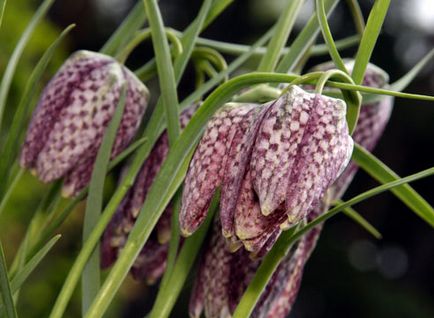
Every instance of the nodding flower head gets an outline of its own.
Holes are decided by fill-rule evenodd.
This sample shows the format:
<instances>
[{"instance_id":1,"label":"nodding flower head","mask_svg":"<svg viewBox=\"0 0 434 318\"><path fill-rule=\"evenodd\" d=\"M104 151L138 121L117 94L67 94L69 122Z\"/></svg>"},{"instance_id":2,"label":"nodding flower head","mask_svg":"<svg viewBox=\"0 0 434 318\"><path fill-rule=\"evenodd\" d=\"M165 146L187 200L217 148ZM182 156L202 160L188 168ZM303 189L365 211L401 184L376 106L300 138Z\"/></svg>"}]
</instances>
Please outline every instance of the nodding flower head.
<instances>
[{"instance_id":1,"label":"nodding flower head","mask_svg":"<svg viewBox=\"0 0 434 318\"><path fill-rule=\"evenodd\" d=\"M251 252L260 253L263 248L269 248L278 236L282 229L286 229L299 222L318 204L326 189L336 180L347 164L352 153L353 141L349 135L346 120L346 104L341 100L307 92L296 86L291 86L285 94L275 101L263 105L253 104L228 104L210 120L207 129L194 154L186 177L180 216L181 229L184 235L188 235L195 231L205 218L211 198L217 187L221 187L220 215L223 235L234 250L242 244Z\"/></svg>"},{"instance_id":2,"label":"nodding flower head","mask_svg":"<svg viewBox=\"0 0 434 318\"><path fill-rule=\"evenodd\" d=\"M149 100L149 94L148 90L133 73L112 58L102 54L86 51L78 51L67 60L44 90L32 118L21 154L20 163L22 167L31 169L34 174L43 182L50 182L65 176L63 192L64 196L72 196L88 184L95 159L105 131L113 115L120 96L121 85L127 82L127 93L125 109L112 152L112 158L121 152L131 141L137 130Z\"/></svg>"},{"instance_id":3,"label":"nodding flower head","mask_svg":"<svg viewBox=\"0 0 434 318\"><path fill-rule=\"evenodd\" d=\"M132 229L149 190L167 155L169 148L167 132L164 132L157 141L152 150L149 156L144 163L133 185L118 208L104 233L101 246L101 264L103 268L110 266L117 258L118 254L124 245ZM149 284L155 283L165 271L168 248L168 243L170 239L172 207L170 204L164 212L158 222L156 228L133 265L131 272L134 278L141 281L145 281ZM180 123L181 129L185 127L197 108L199 104L195 104L182 112L180 116Z\"/></svg>"}]
</instances>

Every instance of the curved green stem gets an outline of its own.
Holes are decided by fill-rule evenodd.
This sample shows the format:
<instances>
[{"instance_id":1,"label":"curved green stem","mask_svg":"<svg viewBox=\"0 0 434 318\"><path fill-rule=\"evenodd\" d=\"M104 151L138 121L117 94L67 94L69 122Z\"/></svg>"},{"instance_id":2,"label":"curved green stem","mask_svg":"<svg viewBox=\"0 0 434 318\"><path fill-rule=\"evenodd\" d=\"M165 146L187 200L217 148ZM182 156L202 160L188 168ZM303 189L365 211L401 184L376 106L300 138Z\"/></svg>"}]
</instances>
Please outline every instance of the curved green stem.
<instances>
[{"instance_id":1,"label":"curved green stem","mask_svg":"<svg viewBox=\"0 0 434 318\"><path fill-rule=\"evenodd\" d=\"M146 29L139 31L125 46L116 56L116 58L120 63L125 64L128 57L131 53L139 44L148 39L151 35L151 28L146 28ZM170 28L166 28L164 31L167 37L173 45L173 55L175 58L182 54L183 48L182 44L174 32Z\"/></svg>"},{"instance_id":2,"label":"curved green stem","mask_svg":"<svg viewBox=\"0 0 434 318\"><path fill-rule=\"evenodd\" d=\"M217 50L211 48L203 47L196 47L193 52L192 54L192 58L196 59L200 59L207 60L212 63L217 71L224 71L228 66L225 59L224 58Z\"/></svg>"},{"instance_id":3,"label":"curved green stem","mask_svg":"<svg viewBox=\"0 0 434 318\"><path fill-rule=\"evenodd\" d=\"M337 68L343 72L348 73L348 72L335 44L327 19L327 16L324 5L324 0L315 0L315 8L318 21L320 25L324 40L328 47L330 55Z\"/></svg>"},{"instance_id":4,"label":"curved green stem","mask_svg":"<svg viewBox=\"0 0 434 318\"><path fill-rule=\"evenodd\" d=\"M365 26L365 22L363 16L362 11L358 2L358 0L346 0L347 5L349 8L352 15L355 27L358 34L362 36L364 32Z\"/></svg>"}]
</instances>

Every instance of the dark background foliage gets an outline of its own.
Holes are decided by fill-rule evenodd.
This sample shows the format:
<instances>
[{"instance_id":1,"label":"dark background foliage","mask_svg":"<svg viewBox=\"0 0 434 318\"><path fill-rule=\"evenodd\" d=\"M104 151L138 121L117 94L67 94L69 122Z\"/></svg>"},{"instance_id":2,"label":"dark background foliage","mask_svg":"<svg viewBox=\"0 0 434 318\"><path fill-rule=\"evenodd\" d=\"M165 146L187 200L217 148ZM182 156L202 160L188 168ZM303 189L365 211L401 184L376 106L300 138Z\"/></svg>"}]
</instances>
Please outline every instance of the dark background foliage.
<instances>
[{"instance_id":1,"label":"dark background foliage","mask_svg":"<svg viewBox=\"0 0 434 318\"><path fill-rule=\"evenodd\" d=\"M356 209L370 220L384 236L380 241L374 239L346 217L338 216L327 223L317 248L306 268L301 290L292 317L308 318L319 317L434 317L434 230L390 194L385 194L358 205ZM59 29L71 23L78 24L61 52L59 52L53 68L70 52L79 49L98 50L134 3L126 0L63 0L57 2L50 12L49 21L39 28L15 80L12 101L23 87L28 70ZM434 2L430 0L394 0L391 5L384 29L372 58L373 62L388 72L392 81L398 79L432 47L434 42ZM402 176L430 167L434 161L433 139L434 135L434 108L432 103L398 99L391 120L375 154ZM45 316L79 247L81 214L79 210L67 220L67 225L60 230L64 236L56 251L26 286L20 303L28 308L28 317ZM250 43L260 36L276 19L285 0L238 0L203 34L210 38L239 43ZM10 258L30 216L31 210L44 188L28 176L11 204L15 214L0 221L1 235ZM122 289L119 301L114 304L114 317L142 317L149 307L155 290L129 280ZM9 39L0 51L2 68L11 49L36 4L32 1L9 2L1 35ZM161 0L160 4L166 25L182 30L194 17L200 5L201 0ZM330 19L334 37L338 39L355 33L349 13L344 5L340 5ZM406 91L434 95L433 67L424 71ZM376 185L365 173L359 172L347 194L347 198ZM133 55L128 64L133 68L142 64L152 55L152 46L145 42ZM434 205L433 178L417 182L414 187ZM193 71L188 70L179 90L181 98L193 88ZM188 296L183 296L173 317L184 317ZM311 7L307 6L297 24L298 31L311 13ZM373 1L360 1L366 18ZM71 318L79 314L78 297L72 304ZM325 56L310 61L307 67L329 59ZM344 51L345 56L353 56L355 48ZM23 19L13 19L21 14Z\"/></svg>"}]
</instances>

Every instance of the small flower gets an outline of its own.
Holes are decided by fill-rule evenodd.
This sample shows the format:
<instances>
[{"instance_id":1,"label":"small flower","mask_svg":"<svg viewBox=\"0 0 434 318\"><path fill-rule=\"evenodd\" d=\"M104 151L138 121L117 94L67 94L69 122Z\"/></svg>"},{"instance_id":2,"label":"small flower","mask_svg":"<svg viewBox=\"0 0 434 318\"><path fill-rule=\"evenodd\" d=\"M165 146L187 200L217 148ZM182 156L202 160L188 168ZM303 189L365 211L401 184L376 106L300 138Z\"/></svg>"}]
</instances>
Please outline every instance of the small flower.
<instances>
[{"instance_id":1,"label":"small flower","mask_svg":"<svg viewBox=\"0 0 434 318\"><path fill-rule=\"evenodd\" d=\"M65 176L63 191L64 196L71 196L76 194L88 184L95 159L105 131L113 115L118 102L122 83L127 81L127 95L125 109L112 151L112 158L126 148L138 129L149 99L148 89L140 82L134 74L111 57L102 54L86 51L78 51L67 60L44 90L32 118L21 154L20 163L23 168L29 168L42 182L50 182Z\"/></svg>"},{"instance_id":2,"label":"small flower","mask_svg":"<svg viewBox=\"0 0 434 318\"><path fill-rule=\"evenodd\" d=\"M136 179L134 184L125 197L118 208L103 235L101 247L101 267L106 268L113 264L117 257L119 252L123 247L143 205L148 191L152 183L168 153L169 147L167 132L164 132L157 141L147 159L144 163ZM134 278L141 281L145 281L149 284L155 283L165 271L167 254L171 231L171 223L172 207L170 204L163 213L150 237L133 266L131 272ZM185 127L199 105L195 104L182 112L180 118L181 129Z\"/></svg>"},{"instance_id":3,"label":"small flower","mask_svg":"<svg viewBox=\"0 0 434 318\"><path fill-rule=\"evenodd\" d=\"M204 220L211 198L217 187L221 186L220 216L223 234L234 250L242 243L247 250L258 253L272 245L282 229L286 229L302 220L319 202L325 191L337 178L350 159L353 143L349 135L345 117L346 107L344 101L315 94L308 93L297 87L291 86L287 93L275 101L263 105L253 104L230 104L224 107L209 123L206 131L194 154L185 182L180 219L181 229L184 235L191 235Z\"/></svg>"}]
</instances>

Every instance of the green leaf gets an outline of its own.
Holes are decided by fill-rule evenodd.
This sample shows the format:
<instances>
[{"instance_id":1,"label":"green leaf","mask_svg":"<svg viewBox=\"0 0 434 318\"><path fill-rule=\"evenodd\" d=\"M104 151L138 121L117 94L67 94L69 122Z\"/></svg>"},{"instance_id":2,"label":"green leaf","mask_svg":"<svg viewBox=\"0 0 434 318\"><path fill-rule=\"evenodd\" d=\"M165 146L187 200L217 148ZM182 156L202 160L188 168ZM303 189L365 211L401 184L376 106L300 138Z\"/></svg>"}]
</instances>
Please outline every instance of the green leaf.
<instances>
[{"instance_id":1,"label":"green leaf","mask_svg":"<svg viewBox=\"0 0 434 318\"><path fill-rule=\"evenodd\" d=\"M299 12L304 1L300 0L294 0L288 2L284 10L280 16L276 24L275 28L275 32L268 45L266 53L262 58L257 70L266 72L274 70L277 64L281 51L285 45L294 25L298 12Z\"/></svg>"},{"instance_id":2,"label":"green leaf","mask_svg":"<svg viewBox=\"0 0 434 318\"><path fill-rule=\"evenodd\" d=\"M348 208L344 208L342 212L363 228L374 237L377 239L381 239L382 237L381 233L372 225L361 215L351 207L346 207ZM336 205L341 204L344 202L342 200L338 200L337 202L336 200Z\"/></svg>"},{"instance_id":3,"label":"green leaf","mask_svg":"<svg viewBox=\"0 0 434 318\"><path fill-rule=\"evenodd\" d=\"M37 252L11 280L11 287L12 293L14 293L19 290L28 277L35 269L55 244L61 237L59 233L50 240Z\"/></svg>"},{"instance_id":4,"label":"green leaf","mask_svg":"<svg viewBox=\"0 0 434 318\"><path fill-rule=\"evenodd\" d=\"M103 190L113 145L115 141L118 128L121 122L125 107L126 101L127 84L123 81L120 91L119 101L115 109L113 117L104 133L104 136L95 161L89 187L89 194L86 202L86 206L83 230L83 242L85 242L98 221L103 205ZM83 271L82 278L82 312L85 313L92 302L99 288L100 282L100 253L97 247L87 262ZM109 79L112 81L110 88L116 84L113 79Z\"/></svg>"},{"instance_id":5,"label":"green leaf","mask_svg":"<svg viewBox=\"0 0 434 318\"><path fill-rule=\"evenodd\" d=\"M30 75L23 92L21 93L22 97L16 109L2 152L2 160L0 160L0 180L8 180L9 168L16 156L19 144L20 137L25 129L25 126L30 109L31 103L36 92L37 83L41 80L43 74L46 68L53 56L55 51L60 43L65 37L76 25L71 25L66 28L44 53L38 62ZM5 186L6 186L6 182L2 182L0 188ZM0 189L0 193L4 192Z\"/></svg>"},{"instance_id":6,"label":"green leaf","mask_svg":"<svg viewBox=\"0 0 434 318\"><path fill-rule=\"evenodd\" d=\"M360 194L345 202L336 206L299 229L292 234L290 230L282 233L280 237L271 250L265 257L242 297L234 313L233 318L240 318L249 317L272 275L283 258L288 252L290 247L299 239L314 227L322 223L346 208L361 202L369 198L406 183L430 176L434 174L434 167L398 180L384 184Z\"/></svg>"},{"instance_id":7,"label":"green leaf","mask_svg":"<svg viewBox=\"0 0 434 318\"><path fill-rule=\"evenodd\" d=\"M351 75L353 79L356 84L361 84L363 80L365 71L370 59L379 35L386 15L390 4L390 0L376 0L370 13L368 19L365 30L362 37L355 59L353 70Z\"/></svg>"},{"instance_id":8,"label":"green leaf","mask_svg":"<svg viewBox=\"0 0 434 318\"><path fill-rule=\"evenodd\" d=\"M171 59L171 56L162 18L156 0L143 0L144 5L148 16L152 37L153 48L156 61L160 86L162 106L165 109L169 142L171 144L175 141L180 132L178 100L175 75Z\"/></svg>"},{"instance_id":9,"label":"green leaf","mask_svg":"<svg viewBox=\"0 0 434 318\"><path fill-rule=\"evenodd\" d=\"M364 170L374 178L381 183L387 183L395 180L399 180L399 176L377 158L362 147L356 143L353 152L353 160ZM427 223L434 227L434 208L410 186L406 184L392 189L392 193Z\"/></svg>"},{"instance_id":10,"label":"green leaf","mask_svg":"<svg viewBox=\"0 0 434 318\"><path fill-rule=\"evenodd\" d=\"M320 30L318 20L314 14L309 20L302 30L291 45L288 54L285 55L280 62L276 70L277 72L282 73L286 73L294 70L296 66L302 58L308 51L313 44ZM339 1L340 0L325 0L324 3L325 11L329 14L333 11Z\"/></svg>"},{"instance_id":11,"label":"green leaf","mask_svg":"<svg viewBox=\"0 0 434 318\"><path fill-rule=\"evenodd\" d=\"M433 59L434 55L434 49L433 49L422 59L406 74L397 81L391 84L389 88L389 89L397 91L401 91L405 89L409 84L418 74L421 70L427 66L429 62Z\"/></svg>"},{"instance_id":12,"label":"green leaf","mask_svg":"<svg viewBox=\"0 0 434 318\"><path fill-rule=\"evenodd\" d=\"M8 0L1 0L0 3L0 26L1 28L4 13L7 1Z\"/></svg>"},{"instance_id":13,"label":"green leaf","mask_svg":"<svg viewBox=\"0 0 434 318\"><path fill-rule=\"evenodd\" d=\"M158 294L149 317L154 318L164 318L169 316L177 300L187 278L196 259L202 245L219 204L219 196L217 193L213 198L210 205L208 214L206 219L197 232L185 240L174 267L174 271L168 276L167 280L164 284L162 283ZM163 280L163 283L166 276L166 273Z\"/></svg>"},{"instance_id":14,"label":"green leaf","mask_svg":"<svg viewBox=\"0 0 434 318\"><path fill-rule=\"evenodd\" d=\"M35 256L28 261L17 274L12 277L10 284L11 294L16 294L23 284L39 264L46 255L49 252L56 242L60 239L61 235L59 234L54 237L39 250L35 255ZM0 315L1 317L4 310L2 305L0 305Z\"/></svg>"},{"instance_id":15,"label":"green leaf","mask_svg":"<svg viewBox=\"0 0 434 318\"><path fill-rule=\"evenodd\" d=\"M0 287L1 295L6 311L6 316L9 318L16 318L17 315L12 295L11 290L7 269L6 262L1 241L0 242Z\"/></svg>"},{"instance_id":16,"label":"green leaf","mask_svg":"<svg viewBox=\"0 0 434 318\"><path fill-rule=\"evenodd\" d=\"M27 27L24 31L13 52L9 60L0 85L0 132L1 130L1 125L3 120L3 116L8 95L10 87L17 65L25 47L34 31L36 26L45 15L55 0L45 0L38 9L35 13Z\"/></svg>"},{"instance_id":17,"label":"green leaf","mask_svg":"<svg viewBox=\"0 0 434 318\"><path fill-rule=\"evenodd\" d=\"M345 73L349 73L337 49L330 29L328 24L326 10L325 12L324 0L315 0L315 7L317 18L318 19L325 42L328 47L330 55L334 63L338 69Z\"/></svg>"},{"instance_id":18,"label":"green leaf","mask_svg":"<svg viewBox=\"0 0 434 318\"><path fill-rule=\"evenodd\" d=\"M134 36L135 32L139 30L141 26L145 23L146 19L145 13L142 2L138 1L137 3L115 32L111 36L105 44L100 50L100 52L108 55L115 56L132 37Z\"/></svg>"}]
</instances>

